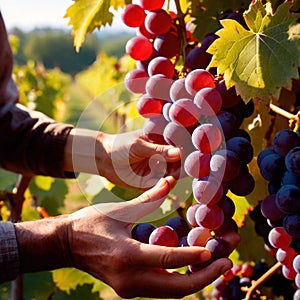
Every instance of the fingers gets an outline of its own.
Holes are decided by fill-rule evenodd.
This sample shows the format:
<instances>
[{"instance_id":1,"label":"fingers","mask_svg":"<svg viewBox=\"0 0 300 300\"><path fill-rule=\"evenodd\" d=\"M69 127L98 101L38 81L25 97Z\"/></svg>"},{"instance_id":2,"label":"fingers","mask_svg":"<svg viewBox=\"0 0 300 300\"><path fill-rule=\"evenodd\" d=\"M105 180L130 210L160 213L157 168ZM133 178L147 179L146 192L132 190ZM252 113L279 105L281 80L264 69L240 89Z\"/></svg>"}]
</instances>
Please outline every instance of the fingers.
<instances>
[{"instance_id":1,"label":"fingers","mask_svg":"<svg viewBox=\"0 0 300 300\"><path fill-rule=\"evenodd\" d=\"M207 267L197 272L190 274L171 273L160 269L151 269L141 274L137 273L137 279L142 276L142 281L135 286L134 296L152 297L167 298L181 298L199 291L208 285L232 267L232 262L225 257L214 262Z\"/></svg>"},{"instance_id":2,"label":"fingers","mask_svg":"<svg viewBox=\"0 0 300 300\"><path fill-rule=\"evenodd\" d=\"M165 158L167 162L175 162L181 159L181 150L180 148L169 145L162 145L149 142L142 139L141 138L141 143L139 144L139 148L137 149L139 156L144 157L150 157L156 154L159 154Z\"/></svg>"},{"instance_id":3,"label":"fingers","mask_svg":"<svg viewBox=\"0 0 300 300\"><path fill-rule=\"evenodd\" d=\"M173 187L175 183L175 178L171 176L169 176L160 179L155 186L145 192L138 197L132 200L127 202L126 205L127 214L131 216L130 222L135 222L148 214L152 212L160 206L167 196L169 192Z\"/></svg>"}]
</instances>

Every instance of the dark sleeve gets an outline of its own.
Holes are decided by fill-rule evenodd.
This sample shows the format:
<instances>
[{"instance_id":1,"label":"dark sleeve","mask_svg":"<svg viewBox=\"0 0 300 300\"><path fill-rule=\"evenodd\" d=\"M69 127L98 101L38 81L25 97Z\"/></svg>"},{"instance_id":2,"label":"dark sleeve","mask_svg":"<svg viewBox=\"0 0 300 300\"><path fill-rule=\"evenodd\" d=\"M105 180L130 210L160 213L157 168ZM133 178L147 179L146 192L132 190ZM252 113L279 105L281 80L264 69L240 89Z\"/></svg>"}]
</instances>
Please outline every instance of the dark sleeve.
<instances>
[{"instance_id":1,"label":"dark sleeve","mask_svg":"<svg viewBox=\"0 0 300 300\"><path fill-rule=\"evenodd\" d=\"M43 175L62 178L75 176L75 174L64 172L63 167L64 149L68 135L73 126L68 124L58 123L39 112L33 111L19 104L8 102L0 107L0 167L13 172L30 176L37 175Z\"/></svg>"}]
</instances>

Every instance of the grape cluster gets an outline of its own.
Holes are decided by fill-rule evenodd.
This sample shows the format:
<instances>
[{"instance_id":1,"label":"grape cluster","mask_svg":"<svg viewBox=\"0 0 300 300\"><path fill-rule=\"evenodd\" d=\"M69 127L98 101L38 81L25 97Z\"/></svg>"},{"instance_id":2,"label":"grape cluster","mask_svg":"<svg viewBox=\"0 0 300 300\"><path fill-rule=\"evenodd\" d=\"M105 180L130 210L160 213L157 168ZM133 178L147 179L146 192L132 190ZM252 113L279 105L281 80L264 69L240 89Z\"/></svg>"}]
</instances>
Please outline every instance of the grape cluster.
<instances>
[{"instance_id":1,"label":"grape cluster","mask_svg":"<svg viewBox=\"0 0 300 300\"><path fill-rule=\"evenodd\" d=\"M254 262L246 262L239 264L234 264L232 268L212 283L212 289L208 295L210 299L223 300L240 300L245 298L248 288L251 287L253 281L258 279L269 270L268 264L263 260L255 264ZM280 272L275 272L270 278L263 282L256 293L252 295L251 299L273 299L274 296L283 296L283 299L293 299L293 296L296 291L291 282L284 277ZM268 297L270 294L272 298Z\"/></svg>"},{"instance_id":2,"label":"grape cluster","mask_svg":"<svg viewBox=\"0 0 300 300\"><path fill-rule=\"evenodd\" d=\"M280 131L274 136L272 148L267 148L259 153L257 161L261 174L268 182L268 187L269 195L264 198L260 204L261 213L265 218L269 226L268 234L264 237L268 239L268 243L276 250L276 258L282 265L282 273L284 277L290 280L294 280L297 287L300 288L300 187L300 138L298 134L288 128Z\"/></svg>"},{"instance_id":3,"label":"grape cluster","mask_svg":"<svg viewBox=\"0 0 300 300\"><path fill-rule=\"evenodd\" d=\"M176 146L182 149L181 176L189 176L193 178L192 189L195 203L187 209L186 218L176 222L172 219L164 225L156 228L151 224L139 224L132 230L132 236L140 241L165 246L205 246L211 250L213 259L229 255L228 246L222 236L229 232L237 232L237 225L232 218L235 211L234 203L227 195L228 190L241 197L253 192L255 181L248 168L248 163L253 159L253 150L249 134L240 128L244 118L251 116L255 107L251 100L247 105L237 94L234 87L227 89L223 80L214 75L214 70L205 70L212 56L205 51L218 36L209 33L200 43L193 38L188 29L190 24L185 24L183 29L176 14L162 9L164 1L141 0L139 4L130 4L125 7L122 18L126 25L137 28L137 34L126 43L126 53L136 60L136 69L129 71L125 77L124 84L130 92L141 94L136 105L139 114L145 118L144 133L150 142ZM185 68L176 67L179 57L185 57L185 61L181 63ZM205 264L190 267L191 272L203 268ZM184 226L179 235L177 226Z\"/></svg>"}]
</instances>

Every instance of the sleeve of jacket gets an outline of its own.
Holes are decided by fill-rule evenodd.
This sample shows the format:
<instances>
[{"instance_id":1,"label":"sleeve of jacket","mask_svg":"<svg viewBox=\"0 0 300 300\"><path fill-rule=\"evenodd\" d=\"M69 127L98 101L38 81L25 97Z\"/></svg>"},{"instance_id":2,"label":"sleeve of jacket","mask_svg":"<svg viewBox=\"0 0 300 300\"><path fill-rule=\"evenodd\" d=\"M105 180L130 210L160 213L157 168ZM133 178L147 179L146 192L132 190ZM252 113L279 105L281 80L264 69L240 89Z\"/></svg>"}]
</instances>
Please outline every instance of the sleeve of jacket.
<instances>
[{"instance_id":1,"label":"sleeve of jacket","mask_svg":"<svg viewBox=\"0 0 300 300\"><path fill-rule=\"evenodd\" d=\"M33 111L19 104L8 102L0 107L0 139L1 143L0 150L0 166L3 168L13 172L30 176L37 175L41 175L64 178L69 177L74 177L75 173L64 172L63 167L64 149L67 138L70 131L73 127L72 125L56 122L43 114L39 112Z\"/></svg>"}]
</instances>

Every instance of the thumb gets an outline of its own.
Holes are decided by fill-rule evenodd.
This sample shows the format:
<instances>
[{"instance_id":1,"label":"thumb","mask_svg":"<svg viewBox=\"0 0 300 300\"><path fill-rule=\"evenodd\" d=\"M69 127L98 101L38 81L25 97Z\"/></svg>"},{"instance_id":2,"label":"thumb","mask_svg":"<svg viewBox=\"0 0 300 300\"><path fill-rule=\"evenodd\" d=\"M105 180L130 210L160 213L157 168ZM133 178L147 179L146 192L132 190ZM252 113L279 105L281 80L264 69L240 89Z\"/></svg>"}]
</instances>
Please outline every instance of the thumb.
<instances>
[{"instance_id":1,"label":"thumb","mask_svg":"<svg viewBox=\"0 0 300 300\"><path fill-rule=\"evenodd\" d=\"M127 202L128 206L127 208L127 212L131 211L131 217L132 215L131 221L134 222L151 213L159 207L163 202L172 188L175 184L175 178L171 176L169 176L160 179L155 186L145 192L138 197L132 200Z\"/></svg>"}]
</instances>

